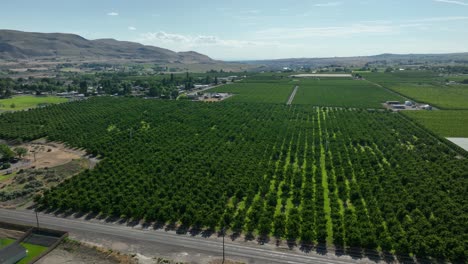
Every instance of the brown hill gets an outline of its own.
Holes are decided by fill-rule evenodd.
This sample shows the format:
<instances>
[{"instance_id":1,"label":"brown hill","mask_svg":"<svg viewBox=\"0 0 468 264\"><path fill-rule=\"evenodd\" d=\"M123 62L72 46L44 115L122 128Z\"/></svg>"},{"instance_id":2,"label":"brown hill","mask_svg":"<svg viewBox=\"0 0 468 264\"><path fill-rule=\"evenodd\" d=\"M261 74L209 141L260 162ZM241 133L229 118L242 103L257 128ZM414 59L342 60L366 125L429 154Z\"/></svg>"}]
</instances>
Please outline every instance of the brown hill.
<instances>
[{"instance_id":1,"label":"brown hill","mask_svg":"<svg viewBox=\"0 0 468 264\"><path fill-rule=\"evenodd\" d=\"M134 61L141 60L158 62L163 63L180 63L184 64L205 63L218 63L207 56L192 51L186 52L176 52L166 49L125 41L118 41L114 39L106 39L88 40L78 35L58 33L38 33L9 30L0 30L0 60L14 60L33 59L37 60L55 58L59 59L100 60L123 60Z\"/></svg>"}]
</instances>

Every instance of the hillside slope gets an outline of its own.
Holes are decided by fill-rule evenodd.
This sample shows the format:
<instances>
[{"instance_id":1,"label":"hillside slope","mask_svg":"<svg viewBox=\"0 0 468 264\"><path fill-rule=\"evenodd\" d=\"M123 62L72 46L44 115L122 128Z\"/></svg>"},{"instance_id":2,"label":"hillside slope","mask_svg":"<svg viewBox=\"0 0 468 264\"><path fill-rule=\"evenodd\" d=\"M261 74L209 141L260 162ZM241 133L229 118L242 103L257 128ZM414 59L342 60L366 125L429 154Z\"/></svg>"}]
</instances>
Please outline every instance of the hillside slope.
<instances>
[{"instance_id":1,"label":"hillside slope","mask_svg":"<svg viewBox=\"0 0 468 264\"><path fill-rule=\"evenodd\" d=\"M124 60L143 60L167 63L181 63L185 64L200 63L217 63L207 56L192 51L188 52L177 52L157 47L144 45L137 43L125 41L119 41L112 39L106 39L88 40L78 35L58 33L38 33L9 30L0 30L0 60L44 59L51 58L63 59Z\"/></svg>"}]
</instances>

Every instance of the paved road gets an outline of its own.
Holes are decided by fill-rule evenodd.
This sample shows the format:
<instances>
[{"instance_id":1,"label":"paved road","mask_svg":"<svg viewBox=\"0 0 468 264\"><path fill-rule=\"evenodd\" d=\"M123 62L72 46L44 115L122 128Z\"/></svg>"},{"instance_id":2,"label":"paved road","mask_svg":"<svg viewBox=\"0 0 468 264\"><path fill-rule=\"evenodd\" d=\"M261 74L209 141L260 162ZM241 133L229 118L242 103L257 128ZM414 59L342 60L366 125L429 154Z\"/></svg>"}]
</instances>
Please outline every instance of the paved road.
<instances>
[{"instance_id":1,"label":"paved road","mask_svg":"<svg viewBox=\"0 0 468 264\"><path fill-rule=\"evenodd\" d=\"M123 242L131 245L129 250L135 253L146 253L161 254L164 256L177 256L181 254L188 255L191 260L201 256L217 257L218 258L222 256L222 240L219 238L212 239L210 238L194 237L187 235L178 235L173 232L168 232L161 230L134 228L124 225L101 222L96 220L90 221L71 217L67 218L57 217L53 215L39 213L39 218L41 227L51 228L66 231L74 238L89 240L89 238L99 238L121 243ZM233 242L226 237L226 244L225 248L227 257L251 263L331 263L344 264L370 261L367 259L355 260L348 256L339 257L332 255L321 255L314 253L307 254L297 251L280 248L270 245L261 246L256 244L248 245L243 242ZM36 219L33 211L0 209L0 221L32 225L36 225ZM141 243L141 247L137 246Z\"/></svg>"}]
</instances>

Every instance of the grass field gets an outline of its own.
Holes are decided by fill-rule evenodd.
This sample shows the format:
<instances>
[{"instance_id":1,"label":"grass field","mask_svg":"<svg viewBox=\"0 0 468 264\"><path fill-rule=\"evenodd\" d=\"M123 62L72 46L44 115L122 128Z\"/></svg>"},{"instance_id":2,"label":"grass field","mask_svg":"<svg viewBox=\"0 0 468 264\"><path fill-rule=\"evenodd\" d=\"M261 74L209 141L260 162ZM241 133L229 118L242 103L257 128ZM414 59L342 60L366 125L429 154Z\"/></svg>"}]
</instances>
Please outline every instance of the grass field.
<instances>
[{"instance_id":1,"label":"grass field","mask_svg":"<svg viewBox=\"0 0 468 264\"><path fill-rule=\"evenodd\" d=\"M386 73L381 72L375 73L362 73L363 76L368 80L379 83L442 83L445 81L445 77L440 76L436 73L428 71L396 71L398 72Z\"/></svg>"},{"instance_id":2,"label":"grass field","mask_svg":"<svg viewBox=\"0 0 468 264\"><path fill-rule=\"evenodd\" d=\"M440 76L436 73L423 71L401 71L403 72L385 73L367 73L362 75L369 81L377 83L419 102L431 104L439 108L455 110L460 109L468 109L468 85L446 85L446 80L459 80L466 77L454 76Z\"/></svg>"},{"instance_id":3,"label":"grass field","mask_svg":"<svg viewBox=\"0 0 468 264\"><path fill-rule=\"evenodd\" d=\"M48 248L43 246L30 244L28 243L21 243L21 245L27 249L27 256L18 262L17 264L26 264L28 263L33 259L38 256L43 252L47 250Z\"/></svg>"},{"instance_id":4,"label":"grass field","mask_svg":"<svg viewBox=\"0 0 468 264\"><path fill-rule=\"evenodd\" d=\"M227 100L233 102L247 102L270 103L286 103L290 95L294 88L295 84L292 82L282 82L276 81L271 83L267 82L241 82L233 84L223 86L215 88L208 92L215 92L232 93L236 95Z\"/></svg>"},{"instance_id":5,"label":"grass field","mask_svg":"<svg viewBox=\"0 0 468 264\"><path fill-rule=\"evenodd\" d=\"M1 249L11 244L15 241L14 239L6 238L0 238L0 249Z\"/></svg>"},{"instance_id":6,"label":"grass field","mask_svg":"<svg viewBox=\"0 0 468 264\"><path fill-rule=\"evenodd\" d=\"M468 85L451 85L411 84L403 84L400 83L396 84L390 84L385 86L397 92L405 95L419 102L422 102L434 105L442 109L468 109Z\"/></svg>"},{"instance_id":7,"label":"grass field","mask_svg":"<svg viewBox=\"0 0 468 264\"><path fill-rule=\"evenodd\" d=\"M292 104L310 104L318 106L332 106L364 108L382 108L382 103L389 100L404 100L401 96L391 93L383 89L364 81L350 80L351 79L341 80L334 79L330 80L326 79L302 79L299 85L300 87Z\"/></svg>"},{"instance_id":8,"label":"grass field","mask_svg":"<svg viewBox=\"0 0 468 264\"><path fill-rule=\"evenodd\" d=\"M403 113L439 135L445 137L468 137L468 110L466 111L405 111L401 113Z\"/></svg>"},{"instance_id":9,"label":"grass field","mask_svg":"<svg viewBox=\"0 0 468 264\"><path fill-rule=\"evenodd\" d=\"M42 104L55 104L69 101L67 99L53 96L49 96L45 97L41 96L32 96L26 95L28 96L19 96L11 98L5 99L0 99L0 111L15 111L27 109L36 107Z\"/></svg>"},{"instance_id":10,"label":"grass field","mask_svg":"<svg viewBox=\"0 0 468 264\"><path fill-rule=\"evenodd\" d=\"M16 263L19 264L25 264L29 263L32 259L38 256L47 249L47 247L26 243L21 243L22 246L26 248L27 252L27 253L26 257ZM0 249L5 247L15 242L15 240L14 239L6 238L1 238L0 241Z\"/></svg>"}]
</instances>

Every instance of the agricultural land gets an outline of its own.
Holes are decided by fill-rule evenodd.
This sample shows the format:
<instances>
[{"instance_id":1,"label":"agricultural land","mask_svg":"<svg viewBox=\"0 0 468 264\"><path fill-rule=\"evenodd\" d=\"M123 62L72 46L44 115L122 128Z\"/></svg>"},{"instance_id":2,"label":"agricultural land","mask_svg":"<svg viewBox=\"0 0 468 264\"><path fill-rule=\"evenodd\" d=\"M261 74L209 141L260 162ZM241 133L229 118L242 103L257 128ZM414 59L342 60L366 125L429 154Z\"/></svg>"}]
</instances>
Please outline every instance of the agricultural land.
<instances>
[{"instance_id":1,"label":"agricultural land","mask_svg":"<svg viewBox=\"0 0 468 264\"><path fill-rule=\"evenodd\" d=\"M68 101L68 99L52 96L34 96L27 95L23 96L17 96L12 98L4 99L0 99L0 112L5 111L15 111L28 109L46 105L51 104L63 103Z\"/></svg>"},{"instance_id":2,"label":"agricultural land","mask_svg":"<svg viewBox=\"0 0 468 264\"><path fill-rule=\"evenodd\" d=\"M41 211L69 215L75 213L98 219L121 219L190 234L209 234L226 230L234 238L256 239L263 243L273 240L302 248L332 248L344 254L404 255L412 258L463 262L467 260L466 235L468 153L444 137L467 137L467 116L464 107L465 85L460 84L447 85L445 77L430 71L398 72L363 72L351 77L334 78L332 73L306 78L293 77L291 73L241 73L172 74L167 76L98 75L74 82L77 89L83 89L88 99L62 104L54 97L32 97L51 100L21 105L26 96L0 100L16 100L17 110L43 106L25 111L8 112L0 114L0 138L13 145L11 151L2 143L0 161L5 168L0 176L0 207L35 207ZM435 111L387 111L382 104L388 100L405 103L406 99L437 106ZM214 103L197 101L197 97L217 93L230 95ZM8 80L8 85L26 87L17 80ZM95 91L86 86L92 83Z\"/></svg>"},{"instance_id":3,"label":"agricultural land","mask_svg":"<svg viewBox=\"0 0 468 264\"><path fill-rule=\"evenodd\" d=\"M55 105L26 112L6 113L0 116L0 138L29 140L45 137L53 141L65 142L70 146L86 149L89 154L104 157L93 170L87 170L36 197L38 203L43 209L89 213L100 215L138 219L177 227L181 232L200 229L217 230L225 227L232 232L263 238L273 237L303 244L319 244L344 248L361 248L459 261L465 259L464 232L468 162L465 153L447 144L399 114L355 108L318 107L311 105L285 105L288 95L284 92L284 98L274 104L260 103L242 103L229 99L221 103L205 103L181 101L164 101L103 97L67 104Z\"/></svg>"}]
</instances>

